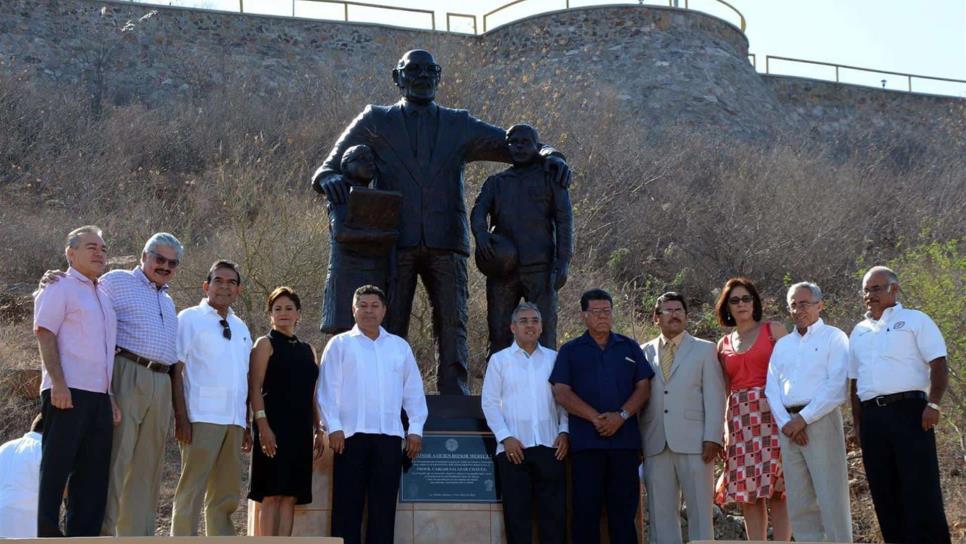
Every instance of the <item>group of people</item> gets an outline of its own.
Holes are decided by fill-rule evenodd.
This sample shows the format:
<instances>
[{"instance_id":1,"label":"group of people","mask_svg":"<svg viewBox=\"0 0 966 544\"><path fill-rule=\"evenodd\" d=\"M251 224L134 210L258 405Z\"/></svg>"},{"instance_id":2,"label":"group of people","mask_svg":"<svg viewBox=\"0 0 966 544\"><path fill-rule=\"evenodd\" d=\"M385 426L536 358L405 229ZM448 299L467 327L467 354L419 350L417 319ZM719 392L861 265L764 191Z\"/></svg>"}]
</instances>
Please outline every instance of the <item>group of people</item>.
<instances>
[{"instance_id":1,"label":"group of people","mask_svg":"<svg viewBox=\"0 0 966 544\"><path fill-rule=\"evenodd\" d=\"M257 341L231 308L243 286L239 265L227 260L216 260L201 284L202 301L177 313L167 288L183 257L183 244L169 233L156 233L145 243L138 268L106 272L107 248L101 229L88 225L69 232L66 241L67 273L47 273L34 295L34 328L42 361L41 414L34 426L42 434L33 505L34 514L2 536L154 536L165 447L172 419L181 451L181 473L174 496L171 535L196 535L203 510L207 535L236 535L231 516L238 507L242 476L242 452L253 449L250 498L263 502L261 527L272 534L290 534L295 504L310 503L312 461L323 453L320 419L314 396L319 367L313 349L294 335L301 309L300 297L289 287L279 287L269 295L266 306L272 329ZM61 528L61 504L67 505ZM29 485L14 492L29 493Z\"/></svg>"},{"instance_id":2,"label":"group of people","mask_svg":"<svg viewBox=\"0 0 966 544\"><path fill-rule=\"evenodd\" d=\"M794 330L763 319L762 301L753 283L742 277L727 281L715 306L720 325L734 329L715 344L689 335L687 298L668 292L654 302L652 318L661 335L643 344L613 331L613 301L605 290L588 290L579 301L586 332L559 347L540 345L544 322L538 304L521 302L510 315L511 345L490 356L480 397L487 422L498 442L495 464L502 491L507 542L530 542L535 517L542 542L564 542L566 531L566 458L572 480L571 541L598 543L605 506L610 543L635 542L640 478L646 487L650 542L681 542L680 502L683 494L690 540L713 539L712 501L741 503L749 539L765 539L770 518L776 540L850 542L852 534L844 434L840 408L849 398L879 525L887 542L950 542L939 482L934 432L947 382L946 348L940 331L926 314L899 305L899 278L888 268L872 267L862 281L867 314L850 335L822 322L822 289L808 281L790 286L786 298ZM403 459L419 456L427 410L421 375L408 342L382 328L388 306L385 292L371 284L356 289L352 302L353 328L331 338L321 356L294 335L302 304L294 290L279 286L266 299L272 330L256 340L232 309L244 279L232 261L216 260L202 283L203 300L177 314L167 288L184 254L176 237L160 232L146 242L138 268L105 272L107 249L100 229L89 225L73 230L66 239L67 273L46 275L35 295L34 328L42 360L41 413L27 442L0 449L40 450L36 529L38 536L153 535L165 442L172 418L181 450L181 475L175 492L171 535L196 535L203 510L207 535L235 535L230 516L238 507L243 451L252 450L249 498L261 502L259 534L291 535L294 505L311 502L312 462L323 453L325 432L334 455L332 533L349 543L366 542L391 542ZM722 456L726 466L716 486L713 465ZM65 527L59 523L66 496Z\"/></svg>"},{"instance_id":3,"label":"group of people","mask_svg":"<svg viewBox=\"0 0 966 544\"><path fill-rule=\"evenodd\" d=\"M741 504L748 540L767 540L770 518L775 540L852 542L845 436L840 408L849 398L876 514L885 542L950 543L950 535L944 511L934 435L948 378L945 343L939 329L927 315L899 304L899 279L892 270L877 265L864 274L862 292L868 312L849 335L823 322L824 296L816 283L799 282L788 288L786 302L794 327L790 333L778 322L764 320L761 296L748 278L731 278L722 289L715 306L719 325L733 329L716 343L692 337L687 330L687 298L676 292L663 293L653 304L652 318L661 335L640 346L633 340L612 331L612 297L602 290L586 291L580 301L586 332L554 351L538 344L540 313L535 305L522 303L512 315L513 345L491 357L484 381L482 401L489 426L500 443L495 460L503 490L508 543L531 542L531 515L539 519L540 542L562 542L565 514L563 457L569 456L572 482L572 542L599 543L601 511L605 505L610 543L636 543L634 517L638 507L638 466L641 461L649 515L648 541L660 544L682 542L680 507L684 495L689 540L713 540L713 502ZM725 468L715 484L714 464L723 455Z\"/></svg>"}]
</instances>

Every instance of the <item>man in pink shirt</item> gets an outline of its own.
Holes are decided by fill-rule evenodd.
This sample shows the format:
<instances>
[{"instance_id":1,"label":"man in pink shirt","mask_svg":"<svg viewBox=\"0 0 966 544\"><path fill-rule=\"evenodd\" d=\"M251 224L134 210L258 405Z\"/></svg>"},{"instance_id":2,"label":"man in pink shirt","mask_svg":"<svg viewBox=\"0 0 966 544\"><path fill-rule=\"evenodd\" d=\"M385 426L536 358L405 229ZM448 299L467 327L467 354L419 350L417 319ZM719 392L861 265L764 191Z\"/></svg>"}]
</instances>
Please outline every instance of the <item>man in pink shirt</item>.
<instances>
[{"instance_id":1,"label":"man in pink shirt","mask_svg":"<svg viewBox=\"0 0 966 544\"><path fill-rule=\"evenodd\" d=\"M111 383L116 335L116 317L110 300L99 287L97 280L106 266L106 248L100 228L85 225L68 234L65 253L70 266L63 280L47 286L35 294L33 330L38 341L42 363L41 399L45 430L43 435L38 506L38 537L99 536L105 509L113 427L120 419L120 414L109 394ZM59 525L61 504L65 487L67 496L66 530L62 532Z\"/></svg>"}]
</instances>

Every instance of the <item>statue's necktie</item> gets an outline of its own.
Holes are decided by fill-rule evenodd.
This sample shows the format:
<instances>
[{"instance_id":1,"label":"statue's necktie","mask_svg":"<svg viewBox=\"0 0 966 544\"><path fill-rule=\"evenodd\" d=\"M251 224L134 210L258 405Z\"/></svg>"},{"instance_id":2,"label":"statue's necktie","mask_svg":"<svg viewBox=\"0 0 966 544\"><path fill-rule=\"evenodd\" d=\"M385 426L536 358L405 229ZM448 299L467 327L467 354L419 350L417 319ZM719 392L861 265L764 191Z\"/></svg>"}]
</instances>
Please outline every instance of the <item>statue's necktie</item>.
<instances>
[{"instance_id":1,"label":"statue's necktie","mask_svg":"<svg viewBox=\"0 0 966 544\"><path fill-rule=\"evenodd\" d=\"M669 379L670 371L673 364L676 349L676 345L672 342L667 342L664 346L660 361L660 365L665 382Z\"/></svg>"},{"instance_id":2,"label":"statue's necktie","mask_svg":"<svg viewBox=\"0 0 966 544\"><path fill-rule=\"evenodd\" d=\"M429 117L431 113L427 110L418 110L417 116L417 161L421 167L426 166L430 160L431 152L431 123Z\"/></svg>"}]
</instances>

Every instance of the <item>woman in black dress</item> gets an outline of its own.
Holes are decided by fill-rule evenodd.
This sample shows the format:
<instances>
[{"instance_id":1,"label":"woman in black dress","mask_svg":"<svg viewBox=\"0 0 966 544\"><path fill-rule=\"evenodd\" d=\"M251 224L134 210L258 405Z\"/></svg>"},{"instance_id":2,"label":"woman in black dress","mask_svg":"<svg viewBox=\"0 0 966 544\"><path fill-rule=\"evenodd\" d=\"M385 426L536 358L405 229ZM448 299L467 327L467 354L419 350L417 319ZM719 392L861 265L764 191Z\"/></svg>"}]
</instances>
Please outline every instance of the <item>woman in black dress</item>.
<instances>
[{"instance_id":1,"label":"woman in black dress","mask_svg":"<svg viewBox=\"0 0 966 544\"><path fill-rule=\"evenodd\" d=\"M255 342L251 355L249 378L249 396L255 421L249 499L261 502L257 536L291 536L295 505L311 503L312 461L321 457L323 449L322 434L318 427L320 418L315 396L315 387L319 372L315 351L310 345L300 341L294 334L301 308L299 296L290 287L279 287L268 296L268 308L273 330Z\"/></svg>"}]
</instances>

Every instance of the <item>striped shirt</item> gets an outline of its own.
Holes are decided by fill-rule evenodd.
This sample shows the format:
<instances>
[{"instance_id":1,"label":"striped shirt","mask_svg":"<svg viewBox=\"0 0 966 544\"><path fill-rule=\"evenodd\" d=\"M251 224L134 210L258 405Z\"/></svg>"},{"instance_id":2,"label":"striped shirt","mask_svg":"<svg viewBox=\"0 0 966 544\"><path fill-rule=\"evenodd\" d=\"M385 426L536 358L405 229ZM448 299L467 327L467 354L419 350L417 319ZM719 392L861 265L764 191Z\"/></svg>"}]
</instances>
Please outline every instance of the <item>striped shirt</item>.
<instances>
[{"instance_id":1,"label":"striped shirt","mask_svg":"<svg viewBox=\"0 0 966 544\"><path fill-rule=\"evenodd\" d=\"M125 270L114 270L103 275L99 282L112 301L117 317L117 346L149 359L170 365L176 362L177 315L174 302L168 294L167 284L159 288L149 280L139 267L131 271Z\"/></svg>"}]
</instances>

